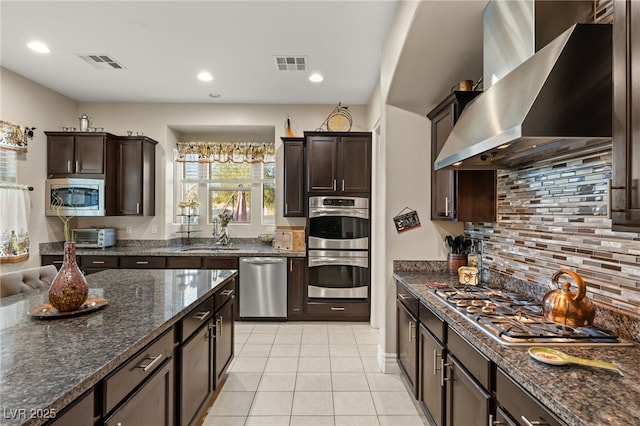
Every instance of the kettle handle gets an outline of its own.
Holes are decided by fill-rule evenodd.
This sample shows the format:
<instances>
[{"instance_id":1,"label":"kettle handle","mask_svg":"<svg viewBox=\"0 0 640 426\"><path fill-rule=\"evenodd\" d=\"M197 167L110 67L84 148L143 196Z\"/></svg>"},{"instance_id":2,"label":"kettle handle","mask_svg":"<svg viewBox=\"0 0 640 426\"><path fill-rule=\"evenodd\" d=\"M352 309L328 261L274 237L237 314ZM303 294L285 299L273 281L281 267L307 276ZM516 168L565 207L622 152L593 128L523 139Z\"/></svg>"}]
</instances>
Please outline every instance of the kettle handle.
<instances>
[{"instance_id":1,"label":"kettle handle","mask_svg":"<svg viewBox=\"0 0 640 426\"><path fill-rule=\"evenodd\" d=\"M584 298L586 294L586 286L582 278L576 273L572 271L566 270L560 270L553 275L552 280L558 286L558 280L561 276L565 274L571 276L574 280L578 288L577 293L571 299L575 301L578 301Z\"/></svg>"}]
</instances>

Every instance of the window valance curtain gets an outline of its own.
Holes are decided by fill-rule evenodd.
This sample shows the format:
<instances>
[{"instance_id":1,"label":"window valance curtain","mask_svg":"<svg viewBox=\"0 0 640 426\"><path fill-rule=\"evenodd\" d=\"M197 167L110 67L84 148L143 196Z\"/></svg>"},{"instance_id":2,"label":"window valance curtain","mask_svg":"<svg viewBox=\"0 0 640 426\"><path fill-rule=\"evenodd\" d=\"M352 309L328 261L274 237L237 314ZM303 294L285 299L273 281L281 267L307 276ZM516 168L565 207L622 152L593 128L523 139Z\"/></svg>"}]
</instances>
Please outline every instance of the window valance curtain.
<instances>
[{"instance_id":1,"label":"window valance curtain","mask_svg":"<svg viewBox=\"0 0 640 426\"><path fill-rule=\"evenodd\" d=\"M175 158L175 162L196 162L209 163L216 162L225 163L229 162L238 163L275 163L275 144L267 142L216 142L192 141L190 142L178 142L177 147L177 154Z\"/></svg>"}]
</instances>

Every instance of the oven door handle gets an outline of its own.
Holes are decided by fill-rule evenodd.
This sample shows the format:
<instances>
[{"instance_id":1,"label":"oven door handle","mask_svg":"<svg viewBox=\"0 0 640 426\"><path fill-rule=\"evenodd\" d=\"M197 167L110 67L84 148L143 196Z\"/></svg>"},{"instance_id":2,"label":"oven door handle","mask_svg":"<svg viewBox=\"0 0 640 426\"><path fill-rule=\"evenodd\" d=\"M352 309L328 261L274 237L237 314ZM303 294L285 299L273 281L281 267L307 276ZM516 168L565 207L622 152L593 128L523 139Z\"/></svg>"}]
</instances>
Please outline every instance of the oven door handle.
<instances>
[{"instance_id":1,"label":"oven door handle","mask_svg":"<svg viewBox=\"0 0 640 426\"><path fill-rule=\"evenodd\" d=\"M309 218L328 217L348 217L365 219L369 219L369 214L368 209L349 209L329 208L325 208L315 209L311 208L309 212Z\"/></svg>"},{"instance_id":2,"label":"oven door handle","mask_svg":"<svg viewBox=\"0 0 640 426\"><path fill-rule=\"evenodd\" d=\"M354 266L359 267L368 268L368 258L359 258L337 257L332 257L328 256L326 257L309 257L309 267L313 267L335 265Z\"/></svg>"}]
</instances>

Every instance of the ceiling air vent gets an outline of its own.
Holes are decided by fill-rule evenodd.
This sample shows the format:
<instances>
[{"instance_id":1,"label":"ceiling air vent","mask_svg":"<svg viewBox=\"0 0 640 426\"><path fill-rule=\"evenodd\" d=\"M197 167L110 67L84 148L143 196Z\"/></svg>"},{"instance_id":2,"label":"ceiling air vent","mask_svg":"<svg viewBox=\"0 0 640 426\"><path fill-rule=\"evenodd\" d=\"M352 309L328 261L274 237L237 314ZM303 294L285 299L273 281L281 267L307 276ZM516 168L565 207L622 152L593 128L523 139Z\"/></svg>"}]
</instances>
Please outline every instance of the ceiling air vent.
<instances>
[{"instance_id":1,"label":"ceiling air vent","mask_svg":"<svg viewBox=\"0 0 640 426\"><path fill-rule=\"evenodd\" d=\"M88 54L84 55L76 55L87 62L96 68L101 69L125 69L125 67L119 63L109 55L101 54Z\"/></svg>"},{"instance_id":2,"label":"ceiling air vent","mask_svg":"<svg viewBox=\"0 0 640 426\"><path fill-rule=\"evenodd\" d=\"M274 56L276 64L278 70L283 71L307 71L307 60L306 56Z\"/></svg>"}]
</instances>

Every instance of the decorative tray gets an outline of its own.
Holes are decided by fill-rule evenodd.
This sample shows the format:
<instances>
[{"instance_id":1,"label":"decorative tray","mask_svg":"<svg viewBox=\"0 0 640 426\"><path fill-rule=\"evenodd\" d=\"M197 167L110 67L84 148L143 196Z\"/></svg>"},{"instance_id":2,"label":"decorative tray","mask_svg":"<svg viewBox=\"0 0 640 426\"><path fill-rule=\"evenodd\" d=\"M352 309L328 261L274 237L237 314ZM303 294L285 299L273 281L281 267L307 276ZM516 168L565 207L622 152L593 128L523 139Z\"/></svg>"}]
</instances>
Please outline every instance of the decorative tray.
<instances>
[{"instance_id":1,"label":"decorative tray","mask_svg":"<svg viewBox=\"0 0 640 426\"><path fill-rule=\"evenodd\" d=\"M60 312L50 304L46 303L30 308L27 312L28 315L39 318L58 318L79 315L97 310L108 304L107 299L96 297L88 297L87 299L80 308L74 311L64 312Z\"/></svg>"}]
</instances>

